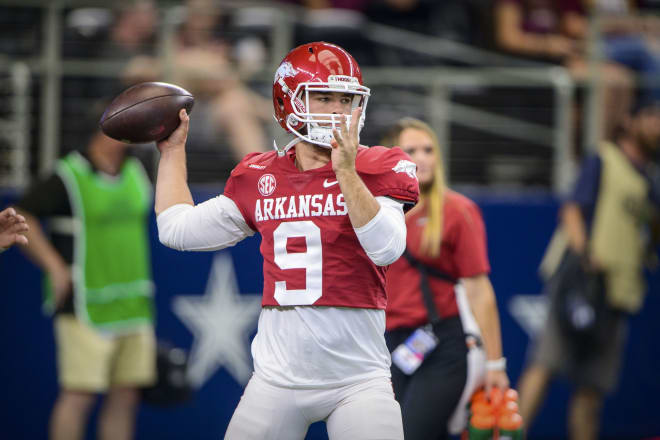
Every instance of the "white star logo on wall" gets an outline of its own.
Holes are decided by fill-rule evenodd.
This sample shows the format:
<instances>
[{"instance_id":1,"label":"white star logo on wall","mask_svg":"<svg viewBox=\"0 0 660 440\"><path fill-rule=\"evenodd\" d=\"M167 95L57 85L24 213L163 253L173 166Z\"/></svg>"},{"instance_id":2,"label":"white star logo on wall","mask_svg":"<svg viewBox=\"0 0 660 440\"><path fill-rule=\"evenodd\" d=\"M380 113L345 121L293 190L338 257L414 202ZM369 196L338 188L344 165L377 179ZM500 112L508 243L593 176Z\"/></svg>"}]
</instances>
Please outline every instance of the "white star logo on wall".
<instances>
[{"instance_id":1,"label":"white star logo on wall","mask_svg":"<svg viewBox=\"0 0 660 440\"><path fill-rule=\"evenodd\" d=\"M178 296L173 299L173 311L195 336L189 358L188 369L188 378L193 386L200 388L220 367L224 367L240 385L246 385L253 371L251 355L249 351L250 335L254 331L261 308L261 295L241 295L238 290L232 259L227 253L220 253L215 256L210 272L204 296Z\"/></svg>"}]
</instances>

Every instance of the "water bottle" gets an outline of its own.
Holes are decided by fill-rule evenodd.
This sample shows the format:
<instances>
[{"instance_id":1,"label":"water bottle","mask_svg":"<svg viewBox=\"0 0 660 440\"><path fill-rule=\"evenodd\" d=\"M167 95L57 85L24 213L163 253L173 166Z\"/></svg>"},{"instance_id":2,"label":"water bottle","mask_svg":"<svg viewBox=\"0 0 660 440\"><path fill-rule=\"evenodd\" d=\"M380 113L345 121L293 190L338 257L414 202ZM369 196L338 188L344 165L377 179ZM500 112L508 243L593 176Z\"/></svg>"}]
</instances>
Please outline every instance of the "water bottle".
<instances>
[{"instance_id":1,"label":"water bottle","mask_svg":"<svg viewBox=\"0 0 660 440\"><path fill-rule=\"evenodd\" d=\"M511 388L508 388L504 393L504 400L507 401L512 401L517 402L518 400L518 393L515 389Z\"/></svg>"},{"instance_id":2,"label":"water bottle","mask_svg":"<svg viewBox=\"0 0 660 440\"><path fill-rule=\"evenodd\" d=\"M496 408L503 402L503 393L499 388L495 387L493 387L488 394L487 397L491 405Z\"/></svg>"},{"instance_id":3,"label":"water bottle","mask_svg":"<svg viewBox=\"0 0 660 440\"><path fill-rule=\"evenodd\" d=\"M482 388L474 392L471 399L471 403L478 401L487 401L486 393L484 389Z\"/></svg>"},{"instance_id":4,"label":"water bottle","mask_svg":"<svg viewBox=\"0 0 660 440\"><path fill-rule=\"evenodd\" d=\"M514 401L504 401L499 408L498 414L502 415L507 414L512 414L517 413L519 412L519 408L518 404Z\"/></svg>"},{"instance_id":5,"label":"water bottle","mask_svg":"<svg viewBox=\"0 0 660 440\"><path fill-rule=\"evenodd\" d=\"M500 440L523 440L522 416L516 412L514 413L504 413L500 415L497 425L498 425L499 437Z\"/></svg>"},{"instance_id":6,"label":"water bottle","mask_svg":"<svg viewBox=\"0 0 660 440\"><path fill-rule=\"evenodd\" d=\"M489 402L484 400L485 401L479 401L473 402L470 406L470 414L472 415L476 414L483 415L491 415L495 416L495 408Z\"/></svg>"},{"instance_id":7,"label":"water bottle","mask_svg":"<svg viewBox=\"0 0 660 440\"><path fill-rule=\"evenodd\" d=\"M474 413L470 418L468 429L468 440L492 440L493 438L495 423L495 417L493 414L481 413Z\"/></svg>"}]
</instances>

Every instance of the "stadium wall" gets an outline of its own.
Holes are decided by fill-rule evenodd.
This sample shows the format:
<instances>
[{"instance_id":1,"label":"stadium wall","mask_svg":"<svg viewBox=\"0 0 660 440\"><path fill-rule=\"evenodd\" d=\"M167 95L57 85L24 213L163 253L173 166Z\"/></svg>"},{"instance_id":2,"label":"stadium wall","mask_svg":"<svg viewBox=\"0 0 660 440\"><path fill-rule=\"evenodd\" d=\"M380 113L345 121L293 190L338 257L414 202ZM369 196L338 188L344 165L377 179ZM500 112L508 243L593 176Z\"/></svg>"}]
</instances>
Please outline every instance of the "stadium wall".
<instances>
[{"instance_id":1,"label":"stadium wall","mask_svg":"<svg viewBox=\"0 0 660 440\"><path fill-rule=\"evenodd\" d=\"M189 350L205 335L220 331L225 335L215 340L214 353L207 350L196 355L191 370L199 386L191 402L172 408L143 407L138 418L137 439L220 439L242 394L242 382L250 375L245 365L250 365L248 338L253 336L257 321L243 322L243 327L223 326L232 313L253 313L262 282L258 236L247 239L233 249L211 253L182 253L165 248L158 242L153 215L151 229L154 277L156 283L157 333L159 338ZM0 255L0 328L2 355L0 366L3 394L0 404L0 437L11 439L46 439L49 414L57 393L54 343L51 319L40 312L40 272L15 248ZM482 209L487 227L493 281L500 310L505 354L509 361L509 374L515 384L525 361L529 335L525 329L538 322L538 295L542 288L536 270L547 242L556 224L558 202L550 195L489 195L471 194ZM660 321L656 317L660 304L660 276L650 277L650 292L642 312L631 319L628 345L618 391L607 401L603 419L603 438L645 438L660 434L660 420L657 416L657 399L660 389L657 373L660 369L660 345L653 340L660 334ZM553 387L529 438L547 439L565 437L565 413L569 388L563 383ZM207 312L217 306L219 322L195 325L181 316L204 295ZM325 439L327 435L322 424L314 424L307 439ZM245 335L245 342L231 349L223 345L231 335ZM5 206L13 200L12 194L0 195L0 206ZM196 191L195 200L204 200L214 194ZM513 317L511 302L519 305ZM95 439L91 427L87 438ZM232 289L234 275L238 289Z\"/></svg>"}]
</instances>

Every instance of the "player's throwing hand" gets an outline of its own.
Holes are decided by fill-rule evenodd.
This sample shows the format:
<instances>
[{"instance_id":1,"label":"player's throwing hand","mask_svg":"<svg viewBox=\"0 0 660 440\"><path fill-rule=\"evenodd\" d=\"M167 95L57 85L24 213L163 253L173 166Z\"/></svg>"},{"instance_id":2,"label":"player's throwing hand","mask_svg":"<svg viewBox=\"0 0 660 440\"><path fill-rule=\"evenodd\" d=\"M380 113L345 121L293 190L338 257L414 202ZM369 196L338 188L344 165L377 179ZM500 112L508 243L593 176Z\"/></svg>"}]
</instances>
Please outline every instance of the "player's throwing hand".
<instances>
[{"instance_id":1,"label":"player's throwing hand","mask_svg":"<svg viewBox=\"0 0 660 440\"><path fill-rule=\"evenodd\" d=\"M332 166L336 174L342 171L355 171L355 161L359 144L358 136L359 130L358 130L362 109L360 106L353 110L351 117L351 126L347 127L346 116L341 114L340 123L340 130L333 129L333 135L334 139L331 142L332 151L331 154Z\"/></svg>"},{"instance_id":2,"label":"player's throwing hand","mask_svg":"<svg viewBox=\"0 0 660 440\"><path fill-rule=\"evenodd\" d=\"M184 149L187 137L189 126L189 117L185 109L181 109L179 113L179 117L181 121L179 125L173 133L166 139L157 143L157 146L161 153L165 153L167 151L180 149Z\"/></svg>"}]
</instances>

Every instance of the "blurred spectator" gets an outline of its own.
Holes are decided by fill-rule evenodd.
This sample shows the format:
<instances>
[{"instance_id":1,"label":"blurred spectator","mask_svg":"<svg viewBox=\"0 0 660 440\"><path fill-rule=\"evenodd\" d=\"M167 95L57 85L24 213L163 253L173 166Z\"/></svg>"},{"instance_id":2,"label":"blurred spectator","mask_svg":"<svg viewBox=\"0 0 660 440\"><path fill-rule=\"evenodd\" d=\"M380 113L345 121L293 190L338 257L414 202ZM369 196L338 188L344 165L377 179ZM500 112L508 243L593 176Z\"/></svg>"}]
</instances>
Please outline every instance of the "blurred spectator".
<instances>
[{"instance_id":1,"label":"blurred spectator","mask_svg":"<svg viewBox=\"0 0 660 440\"><path fill-rule=\"evenodd\" d=\"M211 0L185 0L183 7L183 20L177 32L177 43L180 50L189 47L202 47L208 49L226 50L227 47L222 37L222 24L223 16L222 11L218 3Z\"/></svg>"},{"instance_id":2,"label":"blurred spectator","mask_svg":"<svg viewBox=\"0 0 660 440\"><path fill-rule=\"evenodd\" d=\"M642 81L657 81L660 76L660 53L654 52L649 42L660 36L657 32L660 28L660 18L651 16L641 17L637 15L638 9L626 0L612 0L608 2L595 2L591 0L583 0L581 4L577 3L569 13L567 17L568 29L574 38L581 38L586 39L588 26L587 17L589 13L598 13L601 18L601 33L603 37L604 57L625 66L639 74ZM645 104L660 100L660 84L644 84L640 98Z\"/></svg>"},{"instance_id":3,"label":"blurred spectator","mask_svg":"<svg viewBox=\"0 0 660 440\"><path fill-rule=\"evenodd\" d=\"M228 41L223 35L225 23L222 11L216 2L209 0L187 0L184 5L184 18L177 33L177 51L173 73L173 80L193 93L196 98L194 115L192 116L188 138L189 151L216 151L228 148L228 153L220 157L221 161L214 164L217 169L216 180L226 180L231 169L249 152L268 151L268 145L262 124L272 121L270 102L247 88L239 75L240 66L232 62L232 49Z\"/></svg>"},{"instance_id":4,"label":"blurred spectator","mask_svg":"<svg viewBox=\"0 0 660 440\"><path fill-rule=\"evenodd\" d=\"M366 40L365 31L365 17L363 13L369 0L285 0L284 3L296 4L303 7L296 23L295 34L296 44L305 44L311 41L328 41L343 47L360 60L362 65L374 63L373 48Z\"/></svg>"},{"instance_id":5,"label":"blurred spectator","mask_svg":"<svg viewBox=\"0 0 660 440\"><path fill-rule=\"evenodd\" d=\"M530 57L553 61L562 62L569 58L583 55L581 43L564 34L563 29L564 25L563 21L570 6L569 3L576 3L580 0L562 0L557 2L550 0L497 0L495 7L496 39L501 49L522 56Z\"/></svg>"},{"instance_id":6,"label":"blurred spectator","mask_svg":"<svg viewBox=\"0 0 660 440\"><path fill-rule=\"evenodd\" d=\"M575 31L576 11L580 10L580 0L498 0L495 4L495 39L500 49L521 56L553 62L564 65L578 82L588 81L590 68L585 56L585 36ZM628 114L632 104L633 79L627 69L618 64L609 62L604 64L600 71L604 84L603 109L605 109L601 126L602 130L600 138L609 139ZM577 128L581 119L575 118Z\"/></svg>"},{"instance_id":7,"label":"blurred spectator","mask_svg":"<svg viewBox=\"0 0 660 440\"><path fill-rule=\"evenodd\" d=\"M531 356L531 363L521 376L519 389L521 414L527 427L531 426L543 400L550 380L561 375L575 385L568 411L569 439L589 440L598 438L600 412L605 396L615 389L621 367L627 331L628 316L640 310L646 288L642 271L655 247L648 239L648 226L653 230L658 226L659 189L649 170L655 167L650 163L660 146L660 107L646 107L627 121L615 144L604 141L598 154L585 160L573 193L560 210L560 224L542 264L543 274L549 276L547 287L550 294L550 307L545 327Z\"/></svg>"},{"instance_id":8,"label":"blurred spectator","mask_svg":"<svg viewBox=\"0 0 660 440\"><path fill-rule=\"evenodd\" d=\"M71 9L66 16L65 36L63 42L63 56L78 58L84 57L97 58L104 61L127 62L134 56L154 54L159 17L155 0L123 0L115 2L110 2L104 7ZM108 96L116 96L124 86L116 75L99 76L79 74L75 76L67 75L62 80L62 93L65 98L61 102L64 152L87 142L88 134L81 132L79 121L88 112L89 103Z\"/></svg>"},{"instance_id":9,"label":"blurred spectator","mask_svg":"<svg viewBox=\"0 0 660 440\"><path fill-rule=\"evenodd\" d=\"M181 7L182 22L179 26L176 37L176 44L179 51L189 48L202 48L211 52L215 52L218 57L236 62L234 68L243 76L249 76L263 68L265 63L265 47L263 41L255 35L243 35L238 41L229 39L233 29L229 29L231 18L225 14L218 3L211 0L187 0ZM253 14L260 15L255 18L257 22L263 18L264 9L256 10L252 8L239 8L232 13L241 16L243 20L251 21L246 16ZM271 17L269 25L273 24Z\"/></svg>"},{"instance_id":10,"label":"blurred spectator","mask_svg":"<svg viewBox=\"0 0 660 440\"><path fill-rule=\"evenodd\" d=\"M117 16L108 34L108 41L98 49L97 56L103 58L128 58L132 56L153 54L155 50L156 33L159 20L158 12L154 0L126 0L115 5Z\"/></svg>"},{"instance_id":11,"label":"blurred spectator","mask_svg":"<svg viewBox=\"0 0 660 440\"><path fill-rule=\"evenodd\" d=\"M10 207L0 211L0 253L17 243L27 245L28 241L25 234L29 229L24 216L17 214L14 208Z\"/></svg>"},{"instance_id":12,"label":"blurred spectator","mask_svg":"<svg viewBox=\"0 0 660 440\"><path fill-rule=\"evenodd\" d=\"M140 397L139 387L151 384L155 378L155 339L153 325L153 287L149 246L148 222L152 196L150 183L140 163L126 154L127 145L113 140L96 131L84 152L72 152L59 161L56 173L33 185L17 204L30 226L25 252L46 273L45 307L54 312L59 393L51 414L49 438L56 440L80 440L84 438L89 417L99 394L105 394L99 417L98 438L104 440L128 440L132 438ZM39 220L47 220L51 234L47 236Z\"/></svg>"},{"instance_id":13,"label":"blurred spectator","mask_svg":"<svg viewBox=\"0 0 660 440\"><path fill-rule=\"evenodd\" d=\"M196 101L195 106L199 105L197 114L192 117L191 128L188 136L190 148L194 149L196 142L210 141L216 143L224 132L228 140L234 158L237 162L248 153L258 151L268 151L268 146L261 123L271 120L270 106L268 101L248 89L242 82L227 59L215 56L203 49L188 49L178 54L174 76L177 82L194 93L201 99ZM195 128L196 123L205 129L215 132L214 140L199 138Z\"/></svg>"},{"instance_id":14,"label":"blurred spectator","mask_svg":"<svg viewBox=\"0 0 660 440\"><path fill-rule=\"evenodd\" d=\"M173 63L167 77L166 70L167 66L150 57L136 57L129 64L123 75L125 86L144 81L157 81L165 78L189 90L196 97L188 136L190 176L192 182L226 180L235 164L249 152L269 150L262 123L271 122L270 103L245 86L229 57L229 46L220 36L219 31L221 12L213 3L205 0L192 0L186 3L182 23L176 36L176 44Z\"/></svg>"}]
</instances>

